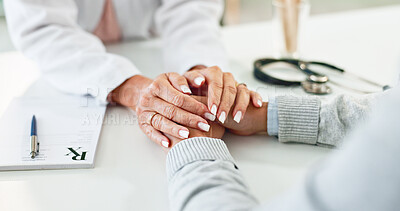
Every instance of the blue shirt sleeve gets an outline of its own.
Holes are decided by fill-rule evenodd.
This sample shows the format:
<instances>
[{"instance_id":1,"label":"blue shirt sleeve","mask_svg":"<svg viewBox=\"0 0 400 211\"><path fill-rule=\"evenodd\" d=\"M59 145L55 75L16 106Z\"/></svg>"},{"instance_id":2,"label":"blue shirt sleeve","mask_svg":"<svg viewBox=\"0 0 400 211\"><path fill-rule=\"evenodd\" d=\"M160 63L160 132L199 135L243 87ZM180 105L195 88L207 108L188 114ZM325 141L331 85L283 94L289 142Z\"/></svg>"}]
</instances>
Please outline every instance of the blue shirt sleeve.
<instances>
[{"instance_id":1,"label":"blue shirt sleeve","mask_svg":"<svg viewBox=\"0 0 400 211\"><path fill-rule=\"evenodd\" d=\"M276 99L275 97L270 97L268 103L267 123L267 131L270 136L278 136L279 129L278 110L277 106Z\"/></svg>"}]
</instances>

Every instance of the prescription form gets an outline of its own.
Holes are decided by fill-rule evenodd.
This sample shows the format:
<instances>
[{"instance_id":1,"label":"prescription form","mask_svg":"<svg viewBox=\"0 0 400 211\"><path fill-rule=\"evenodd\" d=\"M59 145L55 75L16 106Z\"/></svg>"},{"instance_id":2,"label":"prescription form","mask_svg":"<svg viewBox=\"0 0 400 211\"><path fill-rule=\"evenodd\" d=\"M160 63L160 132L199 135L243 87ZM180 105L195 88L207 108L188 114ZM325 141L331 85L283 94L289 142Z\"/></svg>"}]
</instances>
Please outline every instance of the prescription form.
<instances>
[{"instance_id":1,"label":"prescription form","mask_svg":"<svg viewBox=\"0 0 400 211\"><path fill-rule=\"evenodd\" d=\"M70 168L93 168L95 155L104 117L106 106L96 104L91 97L61 96L54 98L17 98L12 101L3 115L0 119L0 171L9 170L57 169ZM32 116L35 115L37 120L37 131L39 142L39 154L33 160L30 156L30 131Z\"/></svg>"}]
</instances>

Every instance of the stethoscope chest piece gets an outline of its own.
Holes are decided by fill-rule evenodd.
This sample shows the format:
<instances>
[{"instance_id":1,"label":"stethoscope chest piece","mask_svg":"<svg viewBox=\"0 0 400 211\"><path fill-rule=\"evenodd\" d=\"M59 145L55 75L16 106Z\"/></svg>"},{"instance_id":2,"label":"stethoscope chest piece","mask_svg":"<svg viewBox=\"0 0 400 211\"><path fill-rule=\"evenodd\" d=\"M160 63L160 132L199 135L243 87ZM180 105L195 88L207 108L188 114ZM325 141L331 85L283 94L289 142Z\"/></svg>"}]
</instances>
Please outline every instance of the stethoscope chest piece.
<instances>
[{"instance_id":1,"label":"stethoscope chest piece","mask_svg":"<svg viewBox=\"0 0 400 211\"><path fill-rule=\"evenodd\" d=\"M308 80L306 81L301 82L301 85L305 92L313 94L321 95L330 94L331 92L331 88L325 83L318 83L311 81Z\"/></svg>"},{"instance_id":2,"label":"stethoscope chest piece","mask_svg":"<svg viewBox=\"0 0 400 211\"><path fill-rule=\"evenodd\" d=\"M326 76L317 74L319 75L308 75L306 81L301 82L301 85L305 92L313 94L323 95L332 93L331 92L331 88L327 85L327 83L329 80L330 79Z\"/></svg>"}]
</instances>

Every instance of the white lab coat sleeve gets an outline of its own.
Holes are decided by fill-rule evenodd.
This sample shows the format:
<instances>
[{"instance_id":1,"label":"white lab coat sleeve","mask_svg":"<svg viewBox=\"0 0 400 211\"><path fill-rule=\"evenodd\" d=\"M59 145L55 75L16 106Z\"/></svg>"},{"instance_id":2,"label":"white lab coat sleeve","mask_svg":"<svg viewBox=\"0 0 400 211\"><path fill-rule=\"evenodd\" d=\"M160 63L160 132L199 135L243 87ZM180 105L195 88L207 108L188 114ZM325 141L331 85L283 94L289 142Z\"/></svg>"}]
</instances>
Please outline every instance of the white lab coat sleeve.
<instances>
[{"instance_id":1,"label":"white lab coat sleeve","mask_svg":"<svg viewBox=\"0 0 400 211\"><path fill-rule=\"evenodd\" d=\"M117 55L107 53L105 48L101 41L95 36L81 29L77 23L78 8L73 0L5 0L5 11L11 38L17 49L23 52L23 54L37 62L41 70L43 75L53 86L66 93L81 95L92 95L99 103L107 103L107 97L110 92L132 76L140 73L134 65L127 59Z\"/></svg>"},{"instance_id":2,"label":"white lab coat sleeve","mask_svg":"<svg viewBox=\"0 0 400 211\"><path fill-rule=\"evenodd\" d=\"M219 23L223 14L224 4L224 0L163 0L161 6L157 12L155 17L157 31L162 35L164 47L164 62L166 71L171 72L178 72L183 73L195 65L218 66L224 71L229 71L227 56L223 44L221 40L220 27Z\"/></svg>"}]
</instances>

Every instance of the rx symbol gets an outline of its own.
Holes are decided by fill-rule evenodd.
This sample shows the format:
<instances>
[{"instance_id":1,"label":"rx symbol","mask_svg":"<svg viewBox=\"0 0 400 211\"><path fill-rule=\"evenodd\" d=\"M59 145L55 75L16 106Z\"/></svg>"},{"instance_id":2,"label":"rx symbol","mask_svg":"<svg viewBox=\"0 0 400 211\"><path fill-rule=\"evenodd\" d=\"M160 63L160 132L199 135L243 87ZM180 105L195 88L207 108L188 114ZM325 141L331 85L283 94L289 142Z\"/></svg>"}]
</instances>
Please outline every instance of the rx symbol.
<instances>
[{"instance_id":1,"label":"rx symbol","mask_svg":"<svg viewBox=\"0 0 400 211\"><path fill-rule=\"evenodd\" d=\"M75 156L72 156L72 160L85 160L86 155L87 151L85 151L80 154L77 151L83 147L78 147L77 149L69 148L68 149L70 152L66 154L64 155L66 156L68 156L72 154Z\"/></svg>"}]
</instances>

